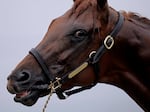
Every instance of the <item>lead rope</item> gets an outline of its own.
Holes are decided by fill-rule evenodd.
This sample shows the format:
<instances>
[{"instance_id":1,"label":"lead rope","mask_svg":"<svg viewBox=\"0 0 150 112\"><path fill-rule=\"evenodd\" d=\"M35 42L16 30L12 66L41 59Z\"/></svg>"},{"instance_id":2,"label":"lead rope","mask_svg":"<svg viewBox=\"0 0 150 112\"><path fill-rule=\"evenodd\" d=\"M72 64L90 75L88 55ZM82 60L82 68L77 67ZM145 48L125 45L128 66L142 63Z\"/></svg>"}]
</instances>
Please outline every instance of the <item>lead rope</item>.
<instances>
[{"instance_id":1,"label":"lead rope","mask_svg":"<svg viewBox=\"0 0 150 112\"><path fill-rule=\"evenodd\" d=\"M46 109L50 99L52 95L55 90L54 88L51 88L51 90L47 99L43 108L42 112L45 112Z\"/></svg>"}]
</instances>

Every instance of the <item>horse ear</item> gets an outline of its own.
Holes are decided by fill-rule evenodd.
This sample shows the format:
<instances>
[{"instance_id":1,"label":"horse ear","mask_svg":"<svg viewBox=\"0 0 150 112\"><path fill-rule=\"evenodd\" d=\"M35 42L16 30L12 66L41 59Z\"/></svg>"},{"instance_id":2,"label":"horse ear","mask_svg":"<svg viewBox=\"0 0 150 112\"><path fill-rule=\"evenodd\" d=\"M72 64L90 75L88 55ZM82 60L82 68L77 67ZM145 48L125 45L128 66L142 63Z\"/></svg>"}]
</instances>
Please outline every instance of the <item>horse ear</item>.
<instances>
[{"instance_id":1,"label":"horse ear","mask_svg":"<svg viewBox=\"0 0 150 112\"><path fill-rule=\"evenodd\" d=\"M97 0L97 4L98 4L100 9L103 9L106 5L107 7L107 0Z\"/></svg>"}]
</instances>

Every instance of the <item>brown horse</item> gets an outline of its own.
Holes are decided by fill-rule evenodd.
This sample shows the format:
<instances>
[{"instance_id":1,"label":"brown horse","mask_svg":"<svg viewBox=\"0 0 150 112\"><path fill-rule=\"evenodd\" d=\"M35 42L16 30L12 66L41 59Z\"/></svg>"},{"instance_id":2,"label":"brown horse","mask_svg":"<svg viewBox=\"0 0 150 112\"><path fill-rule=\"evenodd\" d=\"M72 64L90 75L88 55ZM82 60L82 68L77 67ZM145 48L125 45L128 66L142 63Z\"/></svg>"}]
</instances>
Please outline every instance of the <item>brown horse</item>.
<instances>
[{"instance_id":1,"label":"brown horse","mask_svg":"<svg viewBox=\"0 0 150 112\"><path fill-rule=\"evenodd\" d=\"M134 99L145 111L150 112L150 43L150 21L146 18L138 16L133 13L128 13L124 12L120 13L108 6L107 0L74 0L74 4L72 8L63 15L57 19L53 20L43 40L38 44L36 48L31 50L27 56L22 60L8 78L8 83L7 87L9 92L16 95L15 97L15 101L23 103L25 105L31 106L36 102L38 98L47 95L52 90L57 94L60 99L65 99L63 92L69 90L73 87L77 86L81 86L81 88L71 91L65 93L69 96L70 95L92 87L97 83L102 83L111 84L116 86L122 89Z\"/></svg>"}]
</instances>

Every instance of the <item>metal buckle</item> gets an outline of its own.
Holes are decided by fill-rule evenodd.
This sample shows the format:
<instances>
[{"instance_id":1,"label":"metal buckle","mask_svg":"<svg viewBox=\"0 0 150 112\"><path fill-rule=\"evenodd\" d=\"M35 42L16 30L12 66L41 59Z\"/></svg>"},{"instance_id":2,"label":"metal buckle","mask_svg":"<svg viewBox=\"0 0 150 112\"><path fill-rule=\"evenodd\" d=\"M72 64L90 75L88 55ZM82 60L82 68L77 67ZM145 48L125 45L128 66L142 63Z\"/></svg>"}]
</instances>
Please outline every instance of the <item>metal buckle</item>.
<instances>
[{"instance_id":1,"label":"metal buckle","mask_svg":"<svg viewBox=\"0 0 150 112\"><path fill-rule=\"evenodd\" d=\"M104 43L105 46L108 50L112 48L114 44L114 40L112 36L110 35L109 35L105 38Z\"/></svg>"},{"instance_id":2,"label":"metal buckle","mask_svg":"<svg viewBox=\"0 0 150 112\"><path fill-rule=\"evenodd\" d=\"M61 78L56 77L55 81L54 82L50 81L50 83L48 87L48 89L53 89L54 91L61 87L62 85L60 82Z\"/></svg>"}]
</instances>

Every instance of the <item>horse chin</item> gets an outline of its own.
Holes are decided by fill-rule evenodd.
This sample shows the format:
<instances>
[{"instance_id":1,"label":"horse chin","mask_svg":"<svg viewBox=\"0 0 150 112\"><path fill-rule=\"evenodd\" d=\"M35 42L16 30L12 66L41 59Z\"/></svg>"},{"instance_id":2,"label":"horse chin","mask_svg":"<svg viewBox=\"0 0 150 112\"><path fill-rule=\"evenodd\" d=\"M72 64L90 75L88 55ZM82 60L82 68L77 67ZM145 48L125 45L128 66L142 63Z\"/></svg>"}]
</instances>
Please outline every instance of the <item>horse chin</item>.
<instances>
[{"instance_id":1,"label":"horse chin","mask_svg":"<svg viewBox=\"0 0 150 112\"><path fill-rule=\"evenodd\" d=\"M15 101L23 104L23 105L30 106L34 105L37 101L40 96L39 97L39 92L37 91L22 91L24 92L17 93L15 97L14 98Z\"/></svg>"}]
</instances>

